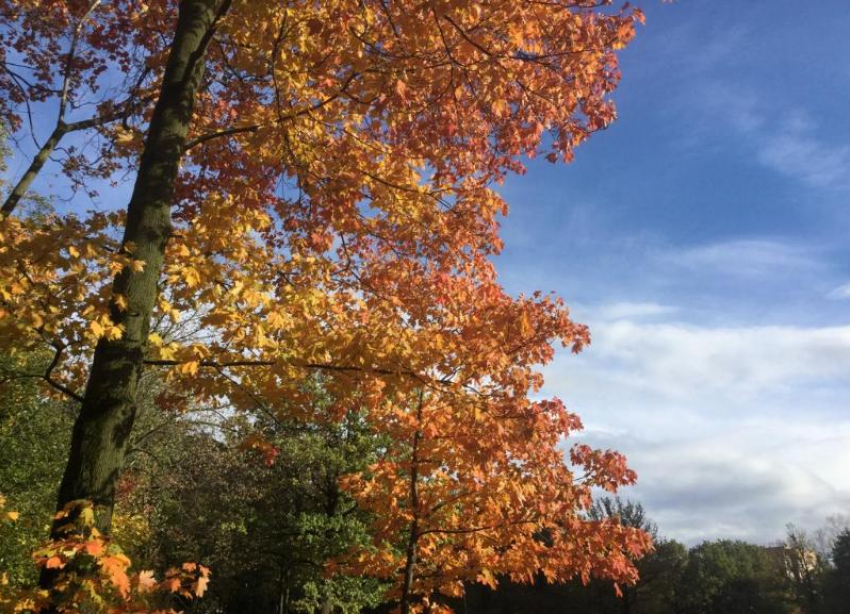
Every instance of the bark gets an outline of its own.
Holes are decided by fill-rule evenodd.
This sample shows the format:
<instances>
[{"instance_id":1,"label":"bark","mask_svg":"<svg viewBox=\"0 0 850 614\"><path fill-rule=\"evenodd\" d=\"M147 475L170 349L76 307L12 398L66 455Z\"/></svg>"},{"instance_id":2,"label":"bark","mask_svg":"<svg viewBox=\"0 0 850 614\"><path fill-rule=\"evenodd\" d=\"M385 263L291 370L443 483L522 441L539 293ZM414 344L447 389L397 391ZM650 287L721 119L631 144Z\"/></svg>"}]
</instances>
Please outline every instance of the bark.
<instances>
[{"instance_id":1,"label":"bark","mask_svg":"<svg viewBox=\"0 0 850 614\"><path fill-rule=\"evenodd\" d=\"M414 578L415 568L417 561L418 522L419 521L415 520L411 523L410 534L406 550L406 560L400 604L400 614L409 614L411 606L411 590Z\"/></svg>"},{"instance_id":2,"label":"bark","mask_svg":"<svg viewBox=\"0 0 850 614\"><path fill-rule=\"evenodd\" d=\"M421 429L423 396L421 392L417 413L418 427L413 436L411 455L411 469L410 478L409 501L413 517L410 527L410 533L406 549L406 559L403 578L402 593L399 606L400 614L409 614L411 606L412 597L411 593L417 561L417 546L420 535L419 530L418 461L418 449L422 434Z\"/></svg>"},{"instance_id":3,"label":"bark","mask_svg":"<svg viewBox=\"0 0 850 614\"><path fill-rule=\"evenodd\" d=\"M203 75L205 52L218 20L229 8L230 0L181 0L176 29L158 100L154 110L128 210L122 249L145 264L141 273L124 269L113 281L113 293L126 297L128 308L122 311L113 303L110 317L125 330L119 340L101 339L96 347L80 411L73 430L70 454L58 496L58 510L76 501L91 502L95 508L96 527L106 534L110 529L116 484L123 465L136 413L135 399L146 344L167 242L171 232L170 212L178 169L192 117L195 96ZM56 520L52 535L59 536L67 530L67 521ZM42 584L51 584L43 575Z\"/></svg>"},{"instance_id":4,"label":"bark","mask_svg":"<svg viewBox=\"0 0 850 614\"><path fill-rule=\"evenodd\" d=\"M3 219L12 213L20 201L25 195L29 187L45 164L67 131L67 127L64 123L60 121L52 133L33 159L28 169L9 194L0 209L0 219Z\"/></svg>"}]
</instances>

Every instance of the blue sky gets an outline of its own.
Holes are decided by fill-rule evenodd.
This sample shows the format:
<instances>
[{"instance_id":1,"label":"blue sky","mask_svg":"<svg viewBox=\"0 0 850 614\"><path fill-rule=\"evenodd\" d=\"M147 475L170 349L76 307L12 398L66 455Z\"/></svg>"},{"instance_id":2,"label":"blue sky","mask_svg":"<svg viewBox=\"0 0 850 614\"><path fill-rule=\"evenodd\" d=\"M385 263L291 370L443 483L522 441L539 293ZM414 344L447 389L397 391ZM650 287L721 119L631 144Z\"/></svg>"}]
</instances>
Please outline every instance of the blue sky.
<instances>
[{"instance_id":1,"label":"blue sky","mask_svg":"<svg viewBox=\"0 0 850 614\"><path fill-rule=\"evenodd\" d=\"M850 514L850 212L850 124L846 113L850 92L850 12L845 0L742 2L731 0L681 0L674 4L643 2L649 20L622 58L624 79L616 95L620 120L579 149L575 163L567 167L533 160L526 176L510 179L501 190L513 207L503 226L506 247L498 262L504 284L512 291L554 290L568 301L576 318L591 325L594 343L581 357L563 353L548 367L545 393L558 395L586 421L585 441L625 451L640 476L639 485L623 495L642 501L665 535L689 542L729 536L765 543L782 538L786 522L815 530L830 514Z\"/></svg>"}]
</instances>

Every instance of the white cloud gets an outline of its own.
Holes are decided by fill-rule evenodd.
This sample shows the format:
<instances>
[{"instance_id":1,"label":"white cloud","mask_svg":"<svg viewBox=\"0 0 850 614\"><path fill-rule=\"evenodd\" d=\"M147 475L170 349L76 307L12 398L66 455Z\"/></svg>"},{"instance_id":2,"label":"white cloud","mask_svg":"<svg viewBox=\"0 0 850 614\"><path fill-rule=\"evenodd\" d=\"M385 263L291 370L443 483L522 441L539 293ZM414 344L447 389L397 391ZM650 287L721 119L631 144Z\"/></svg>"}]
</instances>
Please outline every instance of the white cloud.
<instances>
[{"instance_id":1,"label":"white cloud","mask_svg":"<svg viewBox=\"0 0 850 614\"><path fill-rule=\"evenodd\" d=\"M750 439L758 433L746 430L746 436L724 435L639 447L631 450L629 458L641 477L633 495L642 501L664 532L691 543L708 538L734 538L766 543L782 538L787 523L813 528L823 523L828 516L847 511L850 500L850 491L838 489L803 462L764 450ZM821 464L825 455L835 453L828 462L850 461L845 442L822 450Z\"/></svg>"},{"instance_id":2,"label":"white cloud","mask_svg":"<svg viewBox=\"0 0 850 614\"><path fill-rule=\"evenodd\" d=\"M786 326L760 326L713 328L670 322L643 322L625 319L593 323L594 345L578 357L559 356L547 370L546 393L560 396L583 418L588 430L579 437L594 445L622 450L639 475L638 485L623 495L643 502L663 534L691 543L728 536L763 543L782 538L787 522L814 530L830 515L850 512L850 326L810 328Z\"/></svg>"},{"instance_id":3,"label":"white cloud","mask_svg":"<svg viewBox=\"0 0 850 614\"><path fill-rule=\"evenodd\" d=\"M829 328L764 327L710 329L674 323L654 324L638 324L627 320L594 326L594 358L631 375L642 387L649 387L676 399L706 391L723 391L724 396L751 396L769 389L785 388L795 385L847 378L850 373L850 326Z\"/></svg>"}]
</instances>

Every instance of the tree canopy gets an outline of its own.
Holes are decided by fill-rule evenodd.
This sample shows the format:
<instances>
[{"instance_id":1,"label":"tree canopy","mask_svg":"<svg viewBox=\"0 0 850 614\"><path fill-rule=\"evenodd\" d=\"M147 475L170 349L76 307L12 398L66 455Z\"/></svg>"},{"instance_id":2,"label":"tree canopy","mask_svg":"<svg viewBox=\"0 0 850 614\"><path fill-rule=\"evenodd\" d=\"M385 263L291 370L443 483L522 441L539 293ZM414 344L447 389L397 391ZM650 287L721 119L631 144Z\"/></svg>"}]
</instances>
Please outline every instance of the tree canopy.
<instances>
[{"instance_id":1,"label":"tree canopy","mask_svg":"<svg viewBox=\"0 0 850 614\"><path fill-rule=\"evenodd\" d=\"M615 119L610 95L619 80L616 52L633 38L641 12L594 1L274 2L244 0L0 1L0 106L14 140L36 139L29 167L6 194L0 225L0 350L11 355L50 354L40 372L18 370L17 377L38 378L52 394L79 403L52 536L66 545L108 536L147 373L159 382L152 401L164 412L219 411L316 425L341 424L360 415L372 436L390 442L376 450L374 462L339 479L347 494L374 517L374 547L351 560L363 573L390 582L403 610L443 607L437 596L455 596L469 580L493 584L500 573L529 582L539 570L551 580L600 575L621 582L635 581L633 558L650 548L648 535L613 518L588 518L593 487L614 491L636 479L620 454L576 444L565 458L560 443L581 425L558 399L538 400L542 366L552 359L557 343L577 351L590 341L587 328L572 321L561 299L545 294L512 297L499 285L491 258L501 250L498 221L508 208L493 186L510 173L523 173L523 157L570 160L577 145ZM38 176L55 157L72 190L69 203L30 215L26 202L45 199ZM86 577L85 566L49 556L40 582L55 593L62 585L60 568ZM283 448L258 430L245 443L273 461ZM56 119L49 135L34 129L33 108ZM126 209L115 186L125 172L134 187Z\"/></svg>"}]
</instances>

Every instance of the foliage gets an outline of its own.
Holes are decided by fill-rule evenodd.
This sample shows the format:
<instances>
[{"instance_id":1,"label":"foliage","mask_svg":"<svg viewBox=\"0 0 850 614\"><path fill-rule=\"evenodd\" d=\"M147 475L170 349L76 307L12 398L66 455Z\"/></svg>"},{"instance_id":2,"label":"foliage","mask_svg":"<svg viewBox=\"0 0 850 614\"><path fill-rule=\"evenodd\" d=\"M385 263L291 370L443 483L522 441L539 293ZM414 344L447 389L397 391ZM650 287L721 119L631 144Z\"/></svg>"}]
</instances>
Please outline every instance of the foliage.
<instances>
[{"instance_id":1,"label":"foliage","mask_svg":"<svg viewBox=\"0 0 850 614\"><path fill-rule=\"evenodd\" d=\"M680 594L680 603L684 612L688 614L721 614L743 612L762 612L766 614L780 613L789 609L785 593L786 583L783 567L773 563L763 548L739 541L720 540L701 544L690 551L687 564L682 575L682 583L688 589Z\"/></svg>"},{"instance_id":2,"label":"foliage","mask_svg":"<svg viewBox=\"0 0 850 614\"><path fill-rule=\"evenodd\" d=\"M847 611L847 605L850 601L850 527L838 534L834 542L832 552L832 559L834 567L826 572L825 579L825 595L826 611L830 614L840 614Z\"/></svg>"},{"instance_id":3,"label":"foliage","mask_svg":"<svg viewBox=\"0 0 850 614\"><path fill-rule=\"evenodd\" d=\"M614 117L608 96L618 77L614 52L631 39L637 12L600 13L582 2L568 4L459 2L432 7L340 1L322 5L236 2L224 23L217 50L207 58L209 79L199 100L173 220L177 239L169 244L155 323L197 315L198 334L174 339L165 327L150 338L149 361L178 362L167 377L195 401L227 395L234 406L254 405L208 364L272 361L264 370L228 367L232 377L250 379L251 390L289 398L317 363L423 375L434 367L444 376L459 369L458 386L478 382L499 360L519 364L502 329L511 326L526 332L516 340L533 346L523 353L532 360L546 359L545 339L584 344L584 330L569 323L561 306L547 298L511 301L496 284L487 257L500 249L496 220L506 206L487 183L521 167L517 155L536 153L547 130L556 153L568 158L577 144ZM121 336L115 313L126 309L126 296L111 296L109 279L124 267L140 273L144 264L132 258L133 246L120 246L121 212L86 214L79 211L41 223L8 219L3 230L2 287L5 342L62 348L56 378L81 391L95 340ZM5 47L24 50L37 82L22 93L8 74L0 80L4 112L23 130L23 99L50 100L67 80L74 106L122 89L103 89L106 67L116 60L124 69L128 95L143 100L155 84L165 51L161 42L176 9L174 2L33 3L5 1L3 9ZM97 157L106 165L135 165L139 143L122 128L103 129L107 151ZM62 167L73 175L101 172L98 165L76 161ZM68 40L86 41L69 67L61 58ZM145 114L135 107L126 122L131 133L144 130ZM101 114L121 105L107 96ZM489 317L486 338L477 319ZM281 195L279 180L294 182ZM15 267L26 261L27 275Z\"/></svg>"},{"instance_id":4,"label":"foliage","mask_svg":"<svg viewBox=\"0 0 850 614\"><path fill-rule=\"evenodd\" d=\"M134 555L148 565L163 567L185 559L202 561L216 570L216 579L207 598L195 609L239 612L248 607L254 611L315 612L326 606L350 612L380 601L384 590L376 581L351 575L342 570L328 575L323 566L332 557L368 540L364 515L338 487L338 477L367 463L378 442L369 436L361 419L354 416L342 423L281 423L266 417L250 422L238 417L220 420L198 411L170 426L171 430L149 454L137 456L124 477L118 511L145 519L149 533Z\"/></svg>"},{"instance_id":5,"label":"foliage","mask_svg":"<svg viewBox=\"0 0 850 614\"><path fill-rule=\"evenodd\" d=\"M94 527L94 513L90 505L68 506L61 514L73 517L73 529L65 537L52 539L34 551L35 563L41 571L55 576L50 590L11 586L4 573L0 579L0 612L7 613L50 611L63 613L88 612L115 614L126 612L140 612L177 613L169 606L175 596L190 599L204 595L209 581L209 568L193 563L185 563L178 568L170 568L159 582L150 570L132 574L129 570L131 563L120 547ZM18 521L18 511L5 512L5 519ZM0 499L0 512L5 503Z\"/></svg>"},{"instance_id":6,"label":"foliage","mask_svg":"<svg viewBox=\"0 0 850 614\"><path fill-rule=\"evenodd\" d=\"M34 582L36 570L32 564L31 553L43 540L54 512L56 491L61 475L67 451L73 417L73 408L66 403L40 399L37 394L38 386L36 380L31 378L12 377L13 373L36 373L45 369L46 356L36 354L24 355L15 354L0 356L0 492L20 517L14 525L0 525L0 568L12 586L21 587Z\"/></svg>"},{"instance_id":7,"label":"foliage","mask_svg":"<svg viewBox=\"0 0 850 614\"><path fill-rule=\"evenodd\" d=\"M569 459L584 475L577 481L558 445L582 424L558 402L540 402L527 405L508 403L482 409L476 402L470 406L447 406L442 398L421 390L415 398L389 408L393 413L389 438L396 444L384 450L368 470L352 476L344 485L364 508L373 511L373 551L358 552L348 562L367 574L389 579L402 577L391 597L400 600L401 609L440 608L441 598L462 596L465 582L478 582L494 587L500 575L531 583L540 572L551 583L579 576L586 582L593 575L629 583L637 579L631 561L650 547L649 537L641 529L625 526L617 519L588 519L581 514L591 506L591 488L598 487L612 491L635 480L620 455L573 446ZM607 554L604 558L594 554L594 549L575 546L592 543Z\"/></svg>"},{"instance_id":8,"label":"foliage","mask_svg":"<svg viewBox=\"0 0 850 614\"><path fill-rule=\"evenodd\" d=\"M680 589L681 576L688 559L688 550L679 542L658 537L658 526L649 519L642 505L637 502L623 501L618 497L606 497L596 500L590 514L596 518L618 518L627 526L643 530L653 538L653 549L634 562L640 580L635 584L622 587L622 597L615 598L608 583L597 580L588 588L593 607L608 612L621 612L625 614L650 613L655 614L669 611L675 607Z\"/></svg>"},{"instance_id":9,"label":"foliage","mask_svg":"<svg viewBox=\"0 0 850 614\"><path fill-rule=\"evenodd\" d=\"M635 579L631 558L649 547L646 536L613 520L586 519L593 485L611 490L635 480L619 454L578 445L568 454L581 479L565 466L559 440L580 426L559 401L532 401L557 342L578 352L590 339L584 326L572 322L560 298L539 294L511 298L498 283L491 257L499 252L498 219L508 208L491 184L523 169L521 156L570 159L576 146L615 118L610 96L619 78L616 53L631 40L641 13L633 9L612 10L594 2L538 3L456 1L425 3L337 0L330 2L185 1L41 2L1 0L0 38L17 60L0 76L0 106L15 131L27 131L27 106L34 102L58 108L56 127L4 204L0 232L0 345L52 353L42 379L55 393L83 401L60 497L98 498L99 524L106 530L136 411L136 391L142 364L162 369L161 407L173 412L202 408L252 414L261 411L285 423L315 418L315 396L305 384L319 371L334 406L323 411L339 423L365 412L372 433L393 443L375 463L346 480L346 489L367 511L388 510L390 519L373 525L376 552L365 555L361 572L403 583L426 600L433 591L457 595L467 578L490 583L495 572L530 581L538 568L551 580L598 574L626 583ZM16 203L54 150L63 154L62 170L78 187L139 166L129 213L108 209L87 213L73 206L51 216L16 216ZM394 551L412 515L427 533L412 530L425 572L408 577ZM100 147L91 155L57 145L70 132L98 131ZM405 502L405 482L422 487L422 503ZM404 459L419 438L429 460ZM255 436L249 445L271 453L276 445ZM419 418L413 408L425 389L428 404ZM17 64L31 71L25 88L16 74Z\"/></svg>"}]
</instances>

